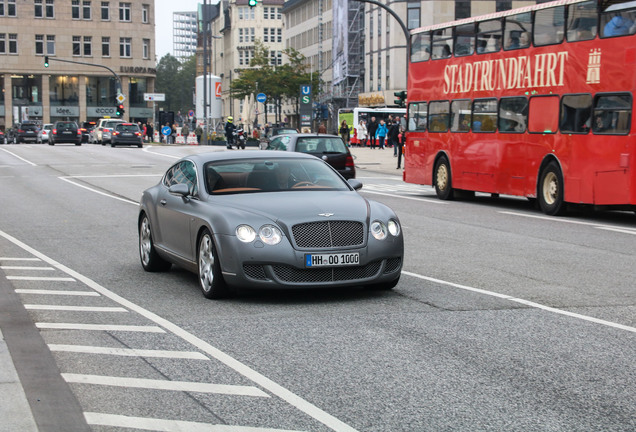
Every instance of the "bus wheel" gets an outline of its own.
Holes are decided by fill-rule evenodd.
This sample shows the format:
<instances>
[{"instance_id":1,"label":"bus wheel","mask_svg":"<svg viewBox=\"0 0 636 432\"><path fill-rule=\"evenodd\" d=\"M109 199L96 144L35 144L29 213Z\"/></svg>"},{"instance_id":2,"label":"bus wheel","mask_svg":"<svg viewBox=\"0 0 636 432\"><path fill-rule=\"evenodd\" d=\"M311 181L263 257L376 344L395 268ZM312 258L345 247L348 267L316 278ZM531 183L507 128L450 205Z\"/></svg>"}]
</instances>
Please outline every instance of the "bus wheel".
<instances>
[{"instance_id":1,"label":"bus wheel","mask_svg":"<svg viewBox=\"0 0 636 432\"><path fill-rule=\"evenodd\" d=\"M445 156L441 156L435 164L434 175L435 173L434 184L436 192L439 199L444 200L449 200L453 198L452 182L451 177L450 165L447 158Z\"/></svg>"},{"instance_id":2,"label":"bus wheel","mask_svg":"<svg viewBox=\"0 0 636 432\"><path fill-rule=\"evenodd\" d=\"M556 215L563 214L565 210L565 205L563 199L563 177L561 171L556 162L552 161L541 171L538 195L539 206L546 215Z\"/></svg>"}]
</instances>

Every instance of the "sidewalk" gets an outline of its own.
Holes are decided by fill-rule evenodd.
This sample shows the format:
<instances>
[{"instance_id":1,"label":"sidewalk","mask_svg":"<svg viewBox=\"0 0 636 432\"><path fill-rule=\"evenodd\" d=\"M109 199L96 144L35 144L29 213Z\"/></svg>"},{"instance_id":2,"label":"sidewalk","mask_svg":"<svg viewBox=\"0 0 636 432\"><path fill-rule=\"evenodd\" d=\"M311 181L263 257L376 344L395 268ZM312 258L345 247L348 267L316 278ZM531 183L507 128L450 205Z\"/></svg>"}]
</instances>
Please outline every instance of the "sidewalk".
<instances>
[{"instance_id":1,"label":"sidewalk","mask_svg":"<svg viewBox=\"0 0 636 432\"><path fill-rule=\"evenodd\" d=\"M355 147L351 146L350 150L354 158L354 162L356 167L356 177L361 177L368 176L372 173L381 173L386 175L390 175L402 178L404 163L404 156L403 154L401 168L397 170L397 157L393 156L394 152L393 148L387 147L384 149L371 149L368 147Z\"/></svg>"}]
</instances>

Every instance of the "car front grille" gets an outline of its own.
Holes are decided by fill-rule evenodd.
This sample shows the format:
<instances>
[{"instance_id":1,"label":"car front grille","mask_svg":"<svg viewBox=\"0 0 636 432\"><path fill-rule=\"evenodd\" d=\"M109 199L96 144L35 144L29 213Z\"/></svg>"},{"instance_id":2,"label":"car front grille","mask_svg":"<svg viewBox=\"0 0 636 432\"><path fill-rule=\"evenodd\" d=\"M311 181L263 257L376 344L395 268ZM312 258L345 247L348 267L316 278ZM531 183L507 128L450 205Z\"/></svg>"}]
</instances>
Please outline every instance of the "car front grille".
<instances>
[{"instance_id":1,"label":"car front grille","mask_svg":"<svg viewBox=\"0 0 636 432\"><path fill-rule=\"evenodd\" d=\"M348 281L366 279L375 276L379 271L381 267L382 261L376 261L363 266L341 267L335 268L301 269L290 266L280 265L276 265L272 266L276 277L282 281L289 283L308 283L325 282Z\"/></svg>"},{"instance_id":2,"label":"car front grille","mask_svg":"<svg viewBox=\"0 0 636 432\"><path fill-rule=\"evenodd\" d=\"M364 227L362 223L354 221L321 221L293 225L292 232L296 245L301 248L325 248L338 247L361 246L364 242Z\"/></svg>"},{"instance_id":3,"label":"car front grille","mask_svg":"<svg viewBox=\"0 0 636 432\"><path fill-rule=\"evenodd\" d=\"M246 276L252 279L259 280L267 280L266 274L262 265L244 264L243 269Z\"/></svg>"},{"instance_id":4,"label":"car front grille","mask_svg":"<svg viewBox=\"0 0 636 432\"><path fill-rule=\"evenodd\" d=\"M386 274L392 273L396 271L400 268L401 262L402 261L401 257L395 257L397 258L393 258L387 259L385 268L383 273Z\"/></svg>"}]
</instances>

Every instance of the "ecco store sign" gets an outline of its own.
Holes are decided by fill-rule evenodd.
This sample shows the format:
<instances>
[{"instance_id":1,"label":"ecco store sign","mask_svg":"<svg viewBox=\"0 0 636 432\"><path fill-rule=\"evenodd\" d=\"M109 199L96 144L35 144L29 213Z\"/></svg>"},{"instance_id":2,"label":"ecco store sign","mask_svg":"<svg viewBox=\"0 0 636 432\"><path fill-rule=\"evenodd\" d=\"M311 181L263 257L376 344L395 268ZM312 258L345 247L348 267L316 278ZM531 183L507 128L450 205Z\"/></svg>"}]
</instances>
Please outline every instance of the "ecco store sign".
<instances>
[{"instance_id":1,"label":"ecco store sign","mask_svg":"<svg viewBox=\"0 0 636 432\"><path fill-rule=\"evenodd\" d=\"M116 116L116 111L115 107L87 107L87 117L95 117L112 116Z\"/></svg>"},{"instance_id":2,"label":"ecco store sign","mask_svg":"<svg viewBox=\"0 0 636 432\"><path fill-rule=\"evenodd\" d=\"M79 107L75 106L51 106L51 116L56 117L62 117L66 116L73 117L79 117Z\"/></svg>"}]
</instances>

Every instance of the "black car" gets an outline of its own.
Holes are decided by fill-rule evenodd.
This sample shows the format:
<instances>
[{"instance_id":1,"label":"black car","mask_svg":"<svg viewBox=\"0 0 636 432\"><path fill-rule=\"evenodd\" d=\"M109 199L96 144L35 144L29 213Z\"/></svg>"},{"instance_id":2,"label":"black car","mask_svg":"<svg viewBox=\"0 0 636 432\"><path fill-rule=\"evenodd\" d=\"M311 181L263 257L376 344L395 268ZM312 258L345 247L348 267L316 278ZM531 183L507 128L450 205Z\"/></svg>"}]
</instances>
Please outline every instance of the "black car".
<instances>
[{"instance_id":1,"label":"black car","mask_svg":"<svg viewBox=\"0 0 636 432\"><path fill-rule=\"evenodd\" d=\"M111 147L114 147L118 145L135 145L140 148L143 146L143 140L141 131L138 125L134 123L117 123L114 127L111 138Z\"/></svg>"},{"instance_id":2,"label":"black car","mask_svg":"<svg viewBox=\"0 0 636 432\"><path fill-rule=\"evenodd\" d=\"M293 134L275 136L268 145L266 150L277 150L298 152L311 154L324 160L341 174L344 178L348 179L355 178L355 167L353 159L348 147L346 146L341 137L335 135L319 134L302 134L297 133Z\"/></svg>"},{"instance_id":3,"label":"black car","mask_svg":"<svg viewBox=\"0 0 636 432\"><path fill-rule=\"evenodd\" d=\"M4 144L6 143L5 138L5 134L3 130L0 130L0 144Z\"/></svg>"},{"instance_id":4,"label":"black car","mask_svg":"<svg viewBox=\"0 0 636 432\"><path fill-rule=\"evenodd\" d=\"M13 128L9 129L7 136L7 141L11 143L16 144L24 142L36 142L39 129L38 124L34 122L24 121L24 122L15 124Z\"/></svg>"},{"instance_id":5,"label":"black car","mask_svg":"<svg viewBox=\"0 0 636 432\"><path fill-rule=\"evenodd\" d=\"M54 124L49 137L49 145L54 145L60 143L72 143L79 147L82 142L82 134L80 129L75 121L59 121Z\"/></svg>"}]
</instances>

